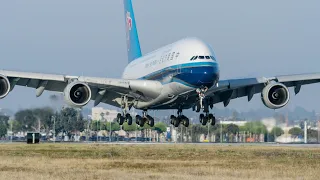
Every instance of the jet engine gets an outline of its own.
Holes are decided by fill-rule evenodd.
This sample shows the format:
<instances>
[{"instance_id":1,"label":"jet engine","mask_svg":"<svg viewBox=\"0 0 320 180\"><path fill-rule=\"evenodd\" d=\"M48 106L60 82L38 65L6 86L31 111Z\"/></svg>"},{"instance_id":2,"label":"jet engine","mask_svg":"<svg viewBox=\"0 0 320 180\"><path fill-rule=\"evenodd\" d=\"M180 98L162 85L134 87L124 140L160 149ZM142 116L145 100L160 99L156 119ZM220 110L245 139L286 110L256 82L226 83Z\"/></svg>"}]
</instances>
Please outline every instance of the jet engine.
<instances>
[{"instance_id":1,"label":"jet engine","mask_svg":"<svg viewBox=\"0 0 320 180\"><path fill-rule=\"evenodd\" d=\"M7 96L10 91L11 88L10 83L7 77L3 75L0 75L0 99L1 99Z\"/></svg>"},{"instance_id":2,"label":"jet engine","mask_svg":"<svg viewBox=\"0 0 320 180\"><path fill-rule=\"evenodd\" d=\"M262 90L261 97L263 102L265 106L271 109L276 109L284 107L288 102L290 98L289 91L287 87L284 84L280 83L270 83Z\"/></svg>"},{"instance_id":3,"label":"jet engine","mask_svg":"<svg viewBox=\"0 0 320 180\"><path fill-rule=\"evenodd\" d=\"M74 81L70 83L69 83L64 90L64 98L67 104L68 104L73 107L78 108L80 108L84 106L90 101L91 97L91 90L89 86L86 83L78 81Z\"/></svg>"}]
</instances>

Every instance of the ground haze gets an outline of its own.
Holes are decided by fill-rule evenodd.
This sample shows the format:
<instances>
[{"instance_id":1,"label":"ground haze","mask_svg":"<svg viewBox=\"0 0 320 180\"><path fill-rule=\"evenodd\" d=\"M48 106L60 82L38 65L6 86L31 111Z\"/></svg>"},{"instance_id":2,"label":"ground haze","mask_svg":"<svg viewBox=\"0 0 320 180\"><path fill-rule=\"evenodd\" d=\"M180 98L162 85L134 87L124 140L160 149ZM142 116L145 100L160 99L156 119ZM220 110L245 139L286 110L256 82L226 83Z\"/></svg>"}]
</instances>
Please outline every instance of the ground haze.
<instances>
[{"instance_id":1,"label":"ground haze","mask_svg":"<svg viewBox=\"0 0 320 180\"><path fill-rule=\"evenodd\" d=\"M318 179L320 175L320 149L316 148L282 147L252 146L248 145L244 146L198 145L175 145L171 144L153 145L119 145L97 144L43 144L37 145L15 144L2 144L0 147L0 175L1 179L44 179L53 180L62 179L66 180L71 179L301 179Z\"/></svg>"}]
</instances>

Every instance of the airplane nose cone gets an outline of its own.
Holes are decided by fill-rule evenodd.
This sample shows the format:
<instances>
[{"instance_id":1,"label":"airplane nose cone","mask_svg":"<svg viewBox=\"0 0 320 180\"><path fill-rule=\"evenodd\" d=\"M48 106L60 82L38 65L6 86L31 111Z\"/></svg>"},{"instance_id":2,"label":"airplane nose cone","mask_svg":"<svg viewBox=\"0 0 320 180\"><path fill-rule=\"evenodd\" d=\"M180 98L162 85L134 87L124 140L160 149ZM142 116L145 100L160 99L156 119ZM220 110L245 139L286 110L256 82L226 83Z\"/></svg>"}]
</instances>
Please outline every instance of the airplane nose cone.
<instances>
[{"instance_id":1,"label":"airplane nose cone","mask_svg":"<svg viewBox=\"0 0 320 180\"><path fill-rule=\"evenodd\" d=\"M177 74L175 77L178 81L188 86L195 87L195 88L202 87L206 87L210 88L211 87L218 81L219 77L219 70L217 66L201 66L199 67L195 67L182 69L181 72L182 73Z\"/></svg>"}]
</instances>

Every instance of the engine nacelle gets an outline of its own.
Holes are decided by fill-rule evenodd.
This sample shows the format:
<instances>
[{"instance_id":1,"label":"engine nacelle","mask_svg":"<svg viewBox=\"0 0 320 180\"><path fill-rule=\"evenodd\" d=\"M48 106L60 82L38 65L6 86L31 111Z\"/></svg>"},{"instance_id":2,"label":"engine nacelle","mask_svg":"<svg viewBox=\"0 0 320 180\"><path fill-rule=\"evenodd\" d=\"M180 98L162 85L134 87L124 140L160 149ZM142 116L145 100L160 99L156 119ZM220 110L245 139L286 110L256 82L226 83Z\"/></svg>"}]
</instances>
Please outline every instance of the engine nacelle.
<instances>
[{"instance_id":1,"label":"engine nacelle","mask_svg":"<svg viewBox=\"0 0 320 180\"><path fill-rule=\"evenodd\" d=\"M265 106L271 109L276 109L284 107L289 101L290 97L289 91L287 87L284 84L280 83L270 83L263 89L261 94L261 98Z\"/></svg>"},{"instance_id":2,"label":"engine nacelle","mask_svg":"<svg viewBox=\"0 0 320 180\"><path fill-rule=\"evenodd\" d=\"M4 98L5 97L9 94L11 87L10 83L7 77L3 75L0 75L0 99Z\"/></svg>"},{"instance_id":3,"label":"engine nacelle","mask_svg":"<svg viewBox=\"0 0 320 180\"><path fill-rule=\"evenodd\" d=\"M89 86L86 83L78 81L73 81L67 85L64 91L64 98L67 104L71 106L76 108L80 108L88 104L91 98L91 90Z\"/></svg>"}]
</instances>

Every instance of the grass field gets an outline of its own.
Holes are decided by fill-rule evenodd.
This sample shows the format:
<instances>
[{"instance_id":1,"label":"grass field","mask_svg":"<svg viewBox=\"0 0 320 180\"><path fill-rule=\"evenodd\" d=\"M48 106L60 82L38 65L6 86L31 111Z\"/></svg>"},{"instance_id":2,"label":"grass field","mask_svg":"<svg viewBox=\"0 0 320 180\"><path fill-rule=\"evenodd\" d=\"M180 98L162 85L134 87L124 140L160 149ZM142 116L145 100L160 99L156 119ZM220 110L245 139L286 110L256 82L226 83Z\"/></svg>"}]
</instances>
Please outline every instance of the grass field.
<instances>
[{"instance_id":1,"label":"grass field","mask_svg":"<svg viewBox=\"0 0 320 180\"><path fill-rule=\"evenodd\" d=\"M314 148L301 148L287 147L233 146L169 145L127 145L75 144L43 144L37 145L15 144L0 144L0 179L40 179L53 180L62 179L66 180L73 179L191 179L268 179L320 179L320 149Z\"/></svg>"}]
</instances>

